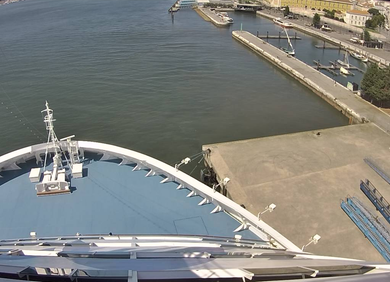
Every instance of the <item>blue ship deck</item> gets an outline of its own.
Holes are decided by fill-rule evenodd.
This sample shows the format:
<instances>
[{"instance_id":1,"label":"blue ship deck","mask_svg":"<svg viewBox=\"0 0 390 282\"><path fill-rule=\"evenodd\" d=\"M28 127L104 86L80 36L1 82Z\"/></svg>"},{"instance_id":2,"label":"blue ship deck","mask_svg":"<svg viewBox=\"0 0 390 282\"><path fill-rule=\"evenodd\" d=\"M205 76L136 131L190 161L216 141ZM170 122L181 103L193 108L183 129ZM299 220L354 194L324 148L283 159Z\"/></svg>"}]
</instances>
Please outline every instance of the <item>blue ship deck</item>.
<instances>
[{"instance_id":1,"label":"blue ship deck","mask_svg":"<svg viewBox=\"0 0 390 282\"><path fill-rule=\"evenodd\" d=\"M224 212L209 214L216 207L212 204L198 205L202 198L198 196L186 197L191 190L183 189L178 190L175 181L161 184L162 176L145 177L147 170L132 171L133 167L129 165L119 165L114 161L92 160L83 164L86 171L86 177L71 180L72 193L37 197L35 189L35 183L30 183L29 172L31 167L36 167L35 160L22 165L22 170L2 172L0 205L0 239L29 237L32 231L36 232L38 237L47 236L65 236L78 234L160 234L207 235L227 237L233 237L238 233L245 239L260 239L248 229L237 233L232 232L241 224Z\"/></svg>"}]
</instances>

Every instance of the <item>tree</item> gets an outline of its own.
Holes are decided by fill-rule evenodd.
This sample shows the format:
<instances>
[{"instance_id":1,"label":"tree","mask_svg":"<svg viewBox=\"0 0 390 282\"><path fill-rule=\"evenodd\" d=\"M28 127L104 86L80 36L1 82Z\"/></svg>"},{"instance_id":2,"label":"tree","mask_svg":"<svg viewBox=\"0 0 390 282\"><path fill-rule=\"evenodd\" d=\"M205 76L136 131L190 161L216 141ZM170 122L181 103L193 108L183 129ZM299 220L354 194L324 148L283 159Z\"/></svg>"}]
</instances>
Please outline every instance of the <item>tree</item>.
<instances>
[{"instance_id":1,"label":"tree","mask_svg":"<svg viewBox=\"0 0 390 282\"><path fill-rule=\"evenodd\" d=\"M371 36L368 30L366 29L364 29L363 36L363 40L366 41L371 41Z\"/></svg>"},{"instance_id":2,"label":"tree","mask_svg":"<svg viewBox=\"0 0 390 282\"><path fill-rule=\"evenodd\" d=\"M324 16L328 18L334 19L336 11L334 10L331 11L327 9L323 9L324 13L325 12Z\"/></svg>"},{"instance_id":3,"label":"tree","mask_svg":"<svg viewBox=\"0 0 390 282\"><path fill-rule=\"evenodd\" d=\"M374 16L375 15L379 15L380 14L379 10L378 10L374 8L370 8L368 11L368 13L372 14Z\"/></svg>"},{"instance_id":4,"label":"tree","mask_svg":"<svg viewBox=\"0 0 390 282\"><path fill-rule=\"evenodd\" d=\"M371 101L371 103L376 103L382 106L384 102L390 101L390 66L385 69L379 69L378 64L370 64L362 80L361 87L364 92L364 97Z\"/></svg>"},{"instance_id":5,"label":"tree","mask_svg":"<svg viewBox=\"0 0 390 282\"><path fill-rule=\"evenodd\" d=\"M384 26L385 22L385 17L383 15L379 14L375 15L373 15L372 19L368 19L365 23L366 28L370 28L374 29L379 26Z\"/></svg>"},{"instance_id":6,"label":"tree","mask_svg":"<svg viewBox=\"0 0 390 282\"><path fill-rule=\"evenodd\" d=\"M367 19L369 20L366 20L365 25L366 28L371 28L372 24L372 20L371 19Z\"/></svg>"},{"instance_id":7,"label":"tree","mask_svg":"<svg viewBox=\"0 0 390 282\"><path fill-rule=\"evenodd\" d=\"M313 25L314 27L318 27L320 24L320 15L317 13L316 12L313 18Z\"/></svg>"},{"instance_id":8,"label":"tree","mask_svg":"<svg viewBox=\"0 0 390 282\"><path fill-rule=\"evenodd\" d=\"M290 14L290 11L289 6L286 6L284 10L284 16L286 16Z\"/></svg>"},{"instance_id":9,"label":"tree","mask_svg":"<svg viewBox=\"0 0 390 282\"><path fill-rule=\"evenodd\" d=\"M372 19L372 24L375 29L378 26L383 26L385 22L385 17L383 15L379 14L380 15L374 15Z\"/></svg>"}]
</instances>

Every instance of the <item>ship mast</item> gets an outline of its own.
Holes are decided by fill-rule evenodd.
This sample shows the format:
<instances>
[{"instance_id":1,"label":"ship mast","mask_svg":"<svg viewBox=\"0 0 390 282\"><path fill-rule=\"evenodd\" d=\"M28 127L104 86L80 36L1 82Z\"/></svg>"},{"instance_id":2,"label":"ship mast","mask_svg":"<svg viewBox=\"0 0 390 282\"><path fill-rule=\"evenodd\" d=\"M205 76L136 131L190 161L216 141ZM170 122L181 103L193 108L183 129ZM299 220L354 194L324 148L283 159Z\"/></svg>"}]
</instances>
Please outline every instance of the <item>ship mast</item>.
<instances>
[{"instance_id":1,"label":"ship mast","mask_svg":"<svg viewBox=\"0 0 390 282\"><path fill-rule=\"evenodd\" d=\"M288 43L291 48L291 52L295 53L295 51L290 40L290 38L286 29L285 27L284 29L285 33L288 41Z\"/></svg>"},{"instance_id":2,"label":"ship mast","mask_svg":"<svg viewBox=\"0 0 390 282\"><path fill-rule=\"evenodd\" d=\"M44 169L46 169L48 152L50 145L51 144L54 150L53 164L54 168L58 169L58 167L62 167L61 157L60 150L59 142L54 130L54 126L53 122L56 121L54 118L53 110L49 108L49 105L47 101L45 102L46 109L41 111L42 113L46 113L45 117L44 118L44 122L46 126L46 130L48 131L48 137L46 150L45 155Z\"/></svg>"},{"instance_id":3,"label":"ship mast","mask_svg":"<svg viewBox=\"0 0 390 282\"><path fill-rule=\"evenodd\" d=\"M40 112L45 113L44 120L48 133L47 146L46 144L44 167L43 177L41 181L35 187L38 196L55 194L70 193L70 183L66 181L66 172L64 167L62 163L62 152L59 141L56 135L54 130L54 126L53 122L55 121L53 113L53 110L49 108L47 100L45 104L46 108ZM53 162L53 167L52 171L46 170L47 162L49 151L54 151ZM41 179L40 174L40 170L37 171L33 170L33 175L37 175L37 179ZM66 155L64 154L64 155L66 159Z\"/></svg>"}]
</instances>

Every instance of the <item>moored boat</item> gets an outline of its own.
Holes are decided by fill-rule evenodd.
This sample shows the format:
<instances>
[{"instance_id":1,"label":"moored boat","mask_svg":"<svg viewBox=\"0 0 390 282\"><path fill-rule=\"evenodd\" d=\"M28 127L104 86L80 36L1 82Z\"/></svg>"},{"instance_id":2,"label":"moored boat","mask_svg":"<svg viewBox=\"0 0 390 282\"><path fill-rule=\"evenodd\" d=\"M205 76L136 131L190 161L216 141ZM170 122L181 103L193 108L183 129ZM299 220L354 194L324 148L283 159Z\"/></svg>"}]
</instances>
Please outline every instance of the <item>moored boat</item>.
<instances>
[{"instance_id":1,"label":"moored boat","mask_svg":"<svg viewBox=\"0 0 390 282\"><path fill-rule=\"evenodd\" d=\"M347 68L347 70L350 66L348 57L348 53L346 51L344 55L344 60L342 60L338 59L337 62L338 64Z\"/></svg>"},{"instance_id":2,"label":"moored boat","mask_svg":"<svg viewBox=\"0 0 390 282\"><path fill-rule=\"evenodd\" d=\"M223 20L221 21L227 22L232 24L233 22L234 24L234 20L230 17L229 16L226 12L220 12L216 14Z\"/></svg>"},{"instance_id":3,"label":"moored boat","mask_svg":"<svg viewBox=\"0 0 390 282\"><path fill-rule=\"evenodd\" d=\"M340 74L349 75L350 75L350 71L343 67L340 67Z\"/></svg>"},{"instance_id":4,"label":"moored boat","mask_svg":"<svg viewBox=\"0 0 390 282\"><path fill-rule=\"evenodd\" d=\"M289 55L294 56L295 56L295 50L291 42L290 38L286 29L285 27L284 29L288 42L290 48L287 47L287 48L282 47L281 50L282 50Z\"/></svg>"},{"instance_id":5,"label":"moored boat","mask_svg":"<svg viewBox=\"0 0 390 282\"><path fill-rule=\"evenodd\" d=\"M365 56L359 53L355 52L351 52L350 55L356 59L357 59L363 62L368 62L368 58Z\"/></svg>"},{"instance_id":6,"label":"moored boat","mask_svg":"<svg viewBox=\"0 0 390 282\"><path fill-rule=\"evenodd\" d=\"M293 24L286 22L282 21L281 18L277 18L273 19L273 22L278 25L284 28L293 28Z\"/></svg>"}]
</instances>

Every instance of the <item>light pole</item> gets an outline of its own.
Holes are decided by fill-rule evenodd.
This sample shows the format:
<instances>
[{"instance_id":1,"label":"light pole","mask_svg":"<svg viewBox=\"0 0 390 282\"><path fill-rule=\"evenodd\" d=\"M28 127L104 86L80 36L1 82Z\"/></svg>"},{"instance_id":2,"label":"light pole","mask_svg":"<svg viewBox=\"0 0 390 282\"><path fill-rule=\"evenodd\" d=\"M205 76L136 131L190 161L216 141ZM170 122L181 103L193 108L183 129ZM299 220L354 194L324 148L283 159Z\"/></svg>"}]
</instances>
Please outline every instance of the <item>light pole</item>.
<instances>
[{"instance_id":1,"label":"light pole","mask_svg":"<svg viewBox=\"0 0 390 282\"><path fill-rule=\"evenodd\" d=\"M321 236L317 234L315 234L315 235L311 237L309 242L305 245L302 247L302 251L304 251L304 249L312 243L317 244L318 242L321 238Z\"/></svg>"},{"instance_id":2,"label":"light pole","mask_svg":"<svg viewBox=\"0 0 390 282\"><path fill-rule=\"evenodd\" d=\"M217 187L223 185L223 187L226 187L227 183L231 180L227 177L225 177L222 182L217 184L216 186L214 183L213 188L212 186L214 192L215 192Z\"/></svg>"},{"instance_id":3,"label":"light pole","mask_svg":"<svg viewBox=\"0 0 390 282\"><path fill-rule=\"evenodd\" d=\"M258 220L260 220L260 216L268 211L271 212L276 208L276 205L273 203L272 203L266 207L265 206L265 210L261 212L258 213Z\"/></svg>"}]
</instances>

